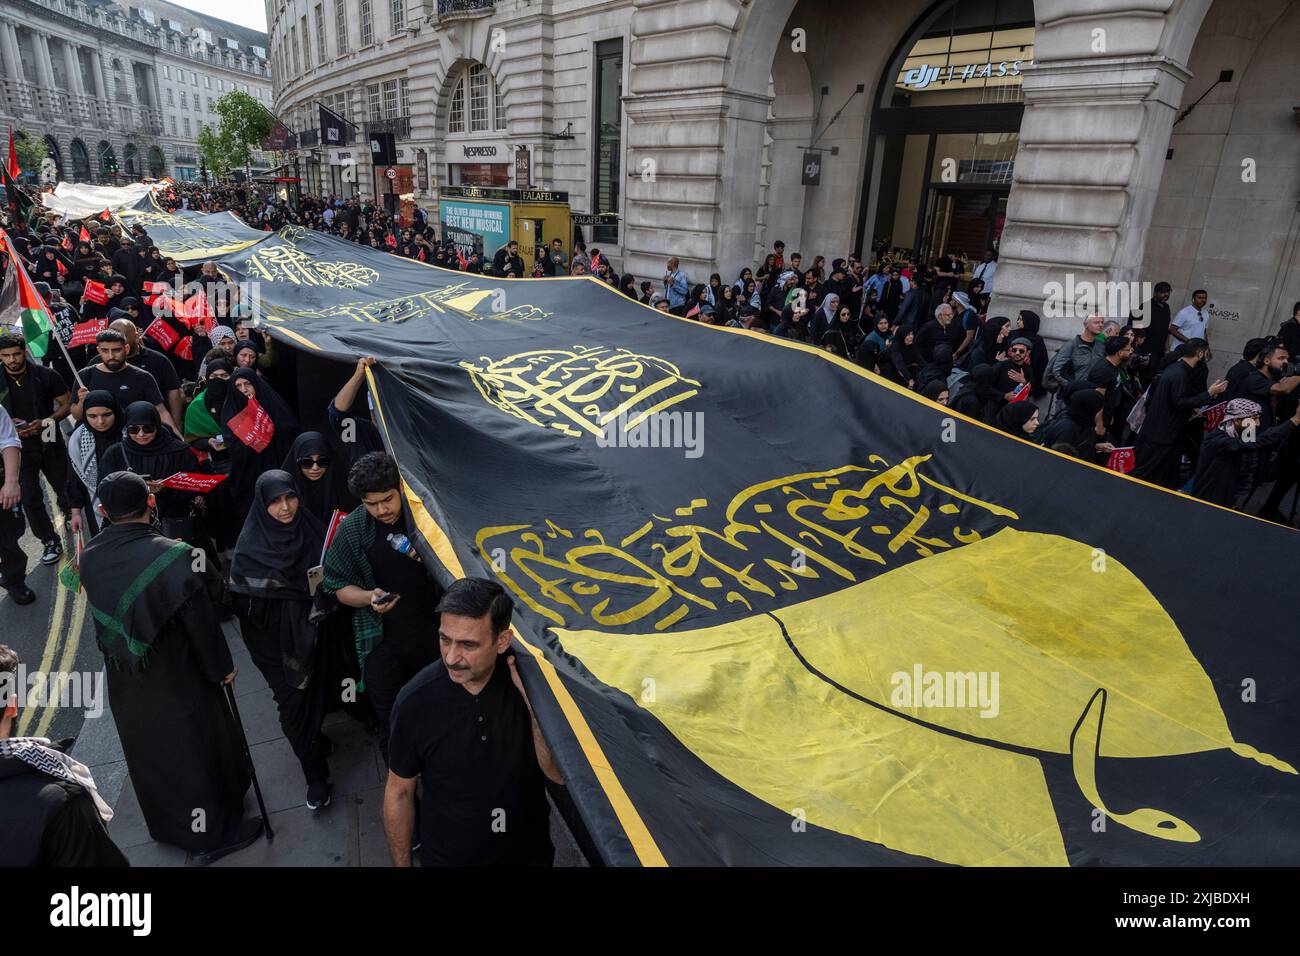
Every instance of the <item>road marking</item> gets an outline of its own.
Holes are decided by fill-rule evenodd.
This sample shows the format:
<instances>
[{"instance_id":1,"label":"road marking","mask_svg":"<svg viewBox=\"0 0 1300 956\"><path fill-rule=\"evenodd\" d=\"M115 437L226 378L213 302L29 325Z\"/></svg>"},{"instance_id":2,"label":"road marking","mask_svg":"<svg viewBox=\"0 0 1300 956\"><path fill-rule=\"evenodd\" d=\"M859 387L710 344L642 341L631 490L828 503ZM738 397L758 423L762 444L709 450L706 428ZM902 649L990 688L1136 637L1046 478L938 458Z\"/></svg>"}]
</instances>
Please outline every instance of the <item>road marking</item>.
<instances>
[{"instance_id":1,"label":"road marking","mask_svg":"<svg viewBox=\"0 0 1300 956\"><path fill-rule=\"evenodd\" d=\"M68 591L59 583L57 567L54 572L55 605L50 617L49 627L39 670L40 682L30 688L27 702L19 721L19 736L26 736L36 713L32 705L33 700L45 683L63 634L62 624ZM46 481L46 501L50 508L55 528L60 528L62 523L62 515L58 508L53 492Z\"/></svg>"}]
</instances>

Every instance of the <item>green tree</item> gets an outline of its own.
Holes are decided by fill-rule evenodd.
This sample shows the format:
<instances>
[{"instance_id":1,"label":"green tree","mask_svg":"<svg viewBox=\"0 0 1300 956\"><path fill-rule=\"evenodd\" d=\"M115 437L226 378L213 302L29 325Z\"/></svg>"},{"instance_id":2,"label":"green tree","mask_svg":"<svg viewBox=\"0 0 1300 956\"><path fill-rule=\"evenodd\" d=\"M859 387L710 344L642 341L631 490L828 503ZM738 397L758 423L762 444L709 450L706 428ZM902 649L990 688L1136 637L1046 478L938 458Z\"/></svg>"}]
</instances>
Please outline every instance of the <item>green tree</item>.
<instances>
[{"instance_id":1,"label":"green tree","mask_svg":"<svg viewBox=\"0 0 1300 956\"><path fill-rule=\"evenodd\" d=\"M218 130L204 124L200 130L196 142L207 169L216 180L224 179L234 167L231 146Z\"/></svg>"},{"instance_id":2,"label":"green tree","mask_svg":"<svg viewBox=\"0 0 1300 956\"><path fill-rule=\"evenodd\" d=\"M246 173L250 170L253 150L258 149L271 132L275 122L273 117L258 100L249 94L239 91L232 91L222 96L215 104L215 110L220 117L219 135L228 152L229 168L243 167Z\"/></svg>"},{"instance_id":3,"label":"green tree","mask_svg":"<svg viewBox=\"0 0 1300 956\"><path fill-rule=\"evenodd\" d=\"M29 172L39 175L42 161L48 156L48 148L43 139L20 130L16 130L14 134L15 140L15 150L17 154L19 164L24 172Z\"/></svg>"}]
</instances>

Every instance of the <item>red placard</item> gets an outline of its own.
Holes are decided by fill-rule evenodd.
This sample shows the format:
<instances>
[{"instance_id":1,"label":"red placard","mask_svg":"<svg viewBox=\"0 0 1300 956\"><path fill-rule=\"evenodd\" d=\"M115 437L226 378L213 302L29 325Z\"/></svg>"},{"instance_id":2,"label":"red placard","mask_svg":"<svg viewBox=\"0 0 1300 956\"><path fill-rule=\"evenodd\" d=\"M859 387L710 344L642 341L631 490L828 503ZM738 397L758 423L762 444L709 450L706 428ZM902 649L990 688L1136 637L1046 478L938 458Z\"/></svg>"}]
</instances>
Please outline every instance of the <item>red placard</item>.
<instances>
[{"instance_id":1,"label":"red placard","mask_svg":"<svg viewBox=\"0 0 1300 956\"><path fill-rule=\"evenodd\" d=\"M162 318L154 320L145 330L145 335L149 337L160 346L163 351L170 351L180 339L179 334L167 323Z\"/></svg>"},{"instance_id":2,"label":"red placard","mask_svg":"<svg viewBox=\"0 0 1300 956\"><path fill-rule=\"evenodd\" d=\"M260 453L268 447L275 433L275 426L270 416L254 398L249 398L245 408L229 420L228 424L232 434L247 446Z\"/></svg>"},{"instance_id":3,"label":"red placard","mask_svg":"<svg viewBox=\"0 0 1300 956\"><path fill-rule=\"evenodd\" d=\"M103 284L93 279L87 279L82 296L84 300L100 304L106 304L108 301L108 295L107 290Z\"/></svg>"},{"instance_id":4,"label":"red placard","mask_svg":"<svg viewBox=\"0 0 1300 956\"><path fill-rule=\"evenodd\" d=\"M153 305L159 298L167 293L172 288L169 284L162 282L144 282L142 286L143 292L143 303L146 305Z\"/></svg>"},{"instance_id":5,"label":"red placard","mask_svg":"<svg viewBox=\"0 0 1300 956\"><path fill-rule=\"evenodd\" d=\"M175 355L182 360L189 361L193 359L193 344L192 340L188 335L180 339L174 351Z\"/></svg>"},{"instance_id":6,"label":"red placard","mask_svg":"<svg viewBox=\"0 0 1300 956\"><path fill-rule=\"evenodd\" d=\"M97 334L107 326L107 319L85 321L74 325L71 336L67 344L68 348L94 344Z\"/></svg>"},{"instance_id":7,"label":"red placard","mask_svg":"<svg viewBox=\"0 0 1300 956\"><path fill-rule=\"evenodd\" d=\"M205 474L185 472L179 472L165 479L160 483L163 487L171 489L202 494L211 491L228 478L226 474Z\"/></svg>"},{"instance_id":8,"label":"red placard","mask_svg":"<svg viewBox=\"0 0 1300 956\"><path fill-rule=\"evenodd\" d=\"M1126 474L1133 472L1135 464L1135 450L1133 446L1114 448L1107 459L1107 468Z\"/></svg>"},{"instance_id":9,"label":"red placard","mask_svg":"<svg viewBox=\"0 0 1300 956\"><path fill-rule=\"evenodd\" d=\"M1208 432L1213 430L1223 423L1227 408L1228 403L1225 401L1214 405L1205 407L1198 411L1204 416L1204 430Z\"/></svg>"}]
</instances>

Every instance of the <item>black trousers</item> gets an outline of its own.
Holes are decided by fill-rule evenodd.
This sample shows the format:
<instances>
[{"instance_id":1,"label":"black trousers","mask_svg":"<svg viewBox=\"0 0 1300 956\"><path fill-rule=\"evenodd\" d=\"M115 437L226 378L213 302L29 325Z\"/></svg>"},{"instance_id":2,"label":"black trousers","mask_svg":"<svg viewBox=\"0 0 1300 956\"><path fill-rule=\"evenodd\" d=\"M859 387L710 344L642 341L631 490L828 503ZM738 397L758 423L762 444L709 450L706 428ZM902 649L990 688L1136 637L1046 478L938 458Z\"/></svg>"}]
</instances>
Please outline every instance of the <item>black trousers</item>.
<instances>
[{"instance_id":1,"label":"black trousers","mask_svg":"<svg viewBox=\"0 0 1300 956\"><path fill-rule=\"evenodd\" d=\"M381 728L380 747L386 765L388 757L389 724L391 712L400 691L415 674L438 659L440 655L436 638L430 631L404 631L396 629L386 629L384 637L364 661L364 674L366 690Z\"/></svg>"},{"instance_id":2,"label":"black trousers","mask_svg":"<svg viewBox=\"0 0 1300 956\"><path fill-rule=\"evenodd\" d=\"M1181 445L1176 442L1170 445L1138 444L1135 451L1136 461L1132 476L1173 490L1179 486L1180 468L1182 454Z\"/></svg>"},{"instance_id":3,"label":"black trousers","mask_svg":"<svg viewBox=\"0 0 1300 956\"><path fill-rule=\"evenodd\" d=\"M51 442L23 441L20 480L23 507L33 534L43 542L58 538L46 506L40 483L42 473L54 491L59 507L66 516L69 509L66 492L68 462L66 450L62 440Z\"/></svg>"},{"instance_id":4,"label":"black trousers","mask_svg":"<svg viewBox=\"0 0 1300 956\"><path fill-rule=\"evenodd\" d=\"M19 543L25 529L25 523L21 508L0 509L0 587L9 588L25 584L27 558Z\"/></svg>"}]
</instances>

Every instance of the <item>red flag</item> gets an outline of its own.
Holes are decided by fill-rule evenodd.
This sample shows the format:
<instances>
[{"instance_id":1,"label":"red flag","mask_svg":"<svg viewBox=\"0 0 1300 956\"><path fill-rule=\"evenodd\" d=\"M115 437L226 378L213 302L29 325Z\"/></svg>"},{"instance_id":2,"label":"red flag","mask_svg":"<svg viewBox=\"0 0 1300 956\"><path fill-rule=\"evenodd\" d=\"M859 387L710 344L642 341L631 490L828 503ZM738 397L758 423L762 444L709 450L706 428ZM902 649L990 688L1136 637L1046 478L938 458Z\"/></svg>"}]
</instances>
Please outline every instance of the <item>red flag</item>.
<instances>
[{"instance_id":1,"label":"red flag","mask_svg":"<svg viewBox=\"0 0 1300 956\"><path fill-rule=\"evenodd\" d=\"M275 433L275 425L269 415L254 398L249 398L244 409L229 420L228 425L232 435L259 454L268 447Z\"/></svg>"},{"instance_id":2,"label":"red flag","mask_svg":"<svg viewBox=\"0 0 1300 956\"><path fill-rule=\"evenodd\" d=\"M67 343L68 347L73 347L94 344L97 334L107 326L107 319L93 319L74 325L71 337Z\"/></svg>"},{"instance_id":3,"label":"red flag","mask_svg":"<svg viewBox=\"0 0 1300 956\"><path fill-rule=\"evenodd\" d=\"M1205 422L1204 429L1207 432L1211 431L1221 425L1225 416L1228 402L1224 401L1212 406L1208 406L1199 410L1204 417Z\"/></svg>"},{"instance_id":4,"label":"red flag","mask_svg":"<svg viewBox=\"0 0 1300 956\"><path fill-rule=\"evenodd\" d=\"M7 171L10 178L15 180L21 175L22 171L18 161L15 145L14 133L10 126L9 139L9 150L7 162Z\"/></svg>"},{"instance_id":5,"label":"red flag","mask_svg":"<svg viewBox=\"0 0 1300 956\"><path fill-rule=\"evenodd\" d=\"M701 310L698 304L686 314L686 318L691 318L695 317L699 315Z\"/></svg>"},{"instance_id":6,"label":"red flag","mask_svg":"<svg viewBox=\"0 0 1300 956\"><path fill-rule=\"evenodd\" d=\"M396 239L393 235L386 236L385 242L386 246L391 249L396 248L398 244Z\"/></svg>"},{"instance_id":7,"label":"red flag","mask_svg":"<svg viewBox=\"0 0 1300 956\"><path fill-rule=\"evenodd\" d=\"M156 318L145 330L145 335L149 337L160 346L162 351L166 352L171 350L180 339L180 334L161 318Z\"/></svg>"},{"instance_id":8,"label":"red flag","mask_svg":"<svg viewBox=\"0 0 1300 956\"><path fill-rule=\"evenodd\" d=\"M211 311L205 293L199 292L186 301L177 312L178 316L187 321L191 328L205 332L209 332L215 323L215 318Z\"/></svg>"},{"instance_id":9,"label":"red flag","mask_svg":"<svg viewBox=\"0 0 1300 956\"><path fill-rule=\"evenodd\" d=\"M465 271L468 261L461 251L457 248L457 255L460 271Z\"/></svg>"},{"instance_id":10,"label":"red flag","mask_svg":"<svg viewBox=\"0 0 1300 956\"><path fill-rule=\"evenodd\" d=\"M146 305L152 305L172 287L168 283L147 281L142 284L143 296L143 303Z\"/></svg>"},{"instance_id":11,"label":"red flag","mask_svg":"<svg viewBox=\"0 0 1300 956\"><path fill-rule=\"evenodd\" d=\"M1126 474L1133 471L1135 464L1135 450L1134 446L1114 448L1107 459L1107 468Z\"/></svg>"},{"instance_id":12,"label":"red flag","mask_svg":"<svg viewBox=\"0 0 1300 956\"><path fill-rule=\"evenodd\" d=\"M1009 401L1008 404L1025 400L1029 397L1030 389L1030 384L1027 382L1018 386L1014 391L1012 397Z\"/></svg>"},{"instance_id":13,"label":"red flag","mask_svg":"<svg viewBox=\"0 0 1300 956\"><path fill-rule=\"evenodd\" d=\"M57 274L61 276L65 275L67 273L67 269L62 260L56 259L56 264Z\"/></svg>"},{"instance_id":14,"label":"red flag","mask_svg":"<svg viewBox=\"0 0 1300 956\"><path fill-rule=\"evenodd\" d=\"M81 242L91 243L92 241L90 234L84 224L80 227L79 240Z\"/></svg>"},{"instance_id":15,"label":"red flag","mask_svg":"<svg viewBox=\"0 0 1300 956\"><path fill-rule=\"evenodd\" d=\"M179 472L163 480L160 484L166 488L202 494L212 491L229 476L225 474L206 474L186 472Z\"/></svg>"},{"instance_id":16,"label":"red flag","mask_svg":"<svg viewBox=\"0 0 1300 956\"><path fill-rule=\"evenodd\" d=\"M65 232L60 243L63 249L68 252L72 252L74 248L74 244L70 234Z\"/></svg>"},{"instance_id":17,"label":"red flag","mask_svg":"<svg viewBox=\"0 0 1300 956\"><path fill-rule=\"evenodd\" d=\"M107 290L103 284L93 279L87 279L82 296L83 300L103 305L108 303L108 294Z\"/></svg>"},{"instance_id":18,"label":"red flag","mask_svg":"<svg viewBox=\"0 0 1300 956\"><path fill-rule=\"evenodd\" d=\"M99 214L98 218L104 222L109 222L111 219L111 215L110 210L106 208Z\"/></svg>"},{"instance_id":19,"label":"red flag","mask_svg":"<svg viewBox=\"0 0 1300 956\"><path fill-rule=\"evenodd\" d=\"M192 340L188 335L180 339L174 350L175 355L185 361L191 361L193 358L193 344Z\"/></svg>"}]
</instances>

